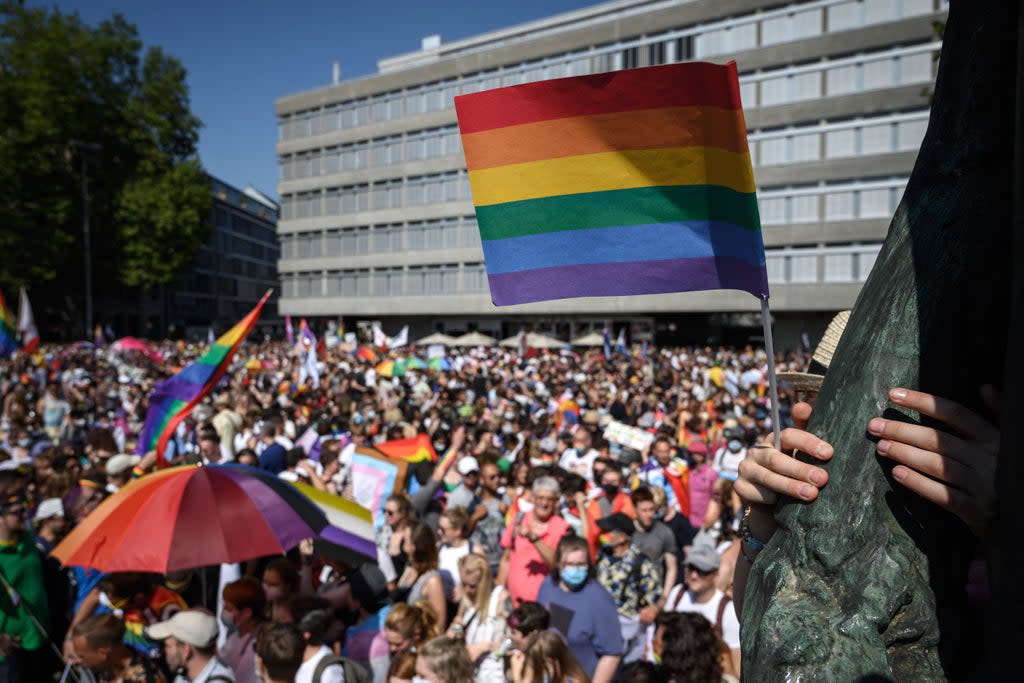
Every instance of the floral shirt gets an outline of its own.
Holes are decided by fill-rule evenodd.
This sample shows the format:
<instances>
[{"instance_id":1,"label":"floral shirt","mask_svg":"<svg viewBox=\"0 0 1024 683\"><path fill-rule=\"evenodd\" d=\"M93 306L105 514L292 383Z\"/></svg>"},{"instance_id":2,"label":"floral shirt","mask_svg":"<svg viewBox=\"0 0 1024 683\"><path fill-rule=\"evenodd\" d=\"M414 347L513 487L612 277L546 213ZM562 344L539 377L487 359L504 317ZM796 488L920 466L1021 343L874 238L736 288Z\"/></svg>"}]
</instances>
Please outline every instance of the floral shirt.
<instances>
[{"instance_id":1,"label":"floral shirt","mask_svg":"<svg viewBox=\"0 0 1024 683\"><path fill-rule=\"evenodd\" d=\"M619 613L627 617L636 617L642 607L654 604L660 600L662 589L659 573L653 562L634 545L630 545L629 549L625 555L619 558L603 551L597 565L598 582L610 593Z\"/></svg>"}]
</instances>

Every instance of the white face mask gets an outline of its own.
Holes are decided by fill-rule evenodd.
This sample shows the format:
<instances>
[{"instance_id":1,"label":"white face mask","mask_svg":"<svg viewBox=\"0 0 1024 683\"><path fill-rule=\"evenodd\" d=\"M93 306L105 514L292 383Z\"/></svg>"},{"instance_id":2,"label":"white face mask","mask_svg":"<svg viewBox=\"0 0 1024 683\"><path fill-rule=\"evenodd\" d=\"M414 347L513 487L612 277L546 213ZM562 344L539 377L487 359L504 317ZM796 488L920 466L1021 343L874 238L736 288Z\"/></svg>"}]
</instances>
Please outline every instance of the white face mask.
<instances>
[{"instance_id":1,"label":"white face mask","mask_svg":"<svg viewBox=\"0 0 1024 683\"><path fill-rule=\"evenodd\" d=\"M430 683L428 680L419 676L414 675L412 679L412 683Z\"/></svg>"}]
</instances>

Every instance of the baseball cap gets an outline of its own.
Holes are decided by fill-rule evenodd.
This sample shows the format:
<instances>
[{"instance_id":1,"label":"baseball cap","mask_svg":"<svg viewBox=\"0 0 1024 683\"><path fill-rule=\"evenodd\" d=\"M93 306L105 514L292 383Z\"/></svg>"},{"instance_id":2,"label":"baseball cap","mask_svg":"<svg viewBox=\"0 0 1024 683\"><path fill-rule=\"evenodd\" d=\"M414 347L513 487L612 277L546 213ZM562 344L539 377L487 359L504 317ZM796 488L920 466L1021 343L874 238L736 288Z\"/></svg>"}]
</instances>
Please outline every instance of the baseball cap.
<instances>
[{"instance_id":1,"label":"baseball cap","mask_svg":"<svg viewBox=\"0 0 1024 683\"><path fill-rule=\"evenodd\" d=\"M465 476L473 472L479 472L479 465L475 457L471 456L465 456L459 460L457 467L458 473Z\"/></svg>"},{"instance_id":2,"label":"baseball cap","mask_svg":"<svg viewBox=\"0 0 1024 683\"><path fill-rule=\"evenodd\" d=\"M701 543L695 543L686 554L685 559L686 564L691 565L704 572L709 572L719 569L720 565L720 557L715 548L709 545Z\"/></svg>"},{"instance_id":3,"label":"baseball cap","mask_svg":"<svg viewBox=\"0 0 1024 683\"><path fill-rule=\"evenodd\" d=\"M56 517L64 518L64 509L62 499L58 498L49 498L42 501L38 507L33 518L34 521L40 521Z\"/></svg>"},{"instance_id":4,"label":"baseball cap","mask_svg":"<svg viewBox=\"0 0 1024 683\"><path fill-rule=\"evenodd\" d=\"M161 641L171 637L194 646L205 648L210 647L215 643L218 636L218 623L216 617L205 611L194 609L178 611L168 620L152 625L146 629L146 635L151 639Z\"/></svg>"},{"instance_id":5,"label":"baseball cap","mask_svg":"<svg viewBox=\"0 0 1024 683\"><path fill-rule=\"evenodd\" d=\"M116 476L133 467L139 463L141 459L138 455L119 454L110 458L106 464L105 469L108 476Z\"/></svg>"}]
</instances>

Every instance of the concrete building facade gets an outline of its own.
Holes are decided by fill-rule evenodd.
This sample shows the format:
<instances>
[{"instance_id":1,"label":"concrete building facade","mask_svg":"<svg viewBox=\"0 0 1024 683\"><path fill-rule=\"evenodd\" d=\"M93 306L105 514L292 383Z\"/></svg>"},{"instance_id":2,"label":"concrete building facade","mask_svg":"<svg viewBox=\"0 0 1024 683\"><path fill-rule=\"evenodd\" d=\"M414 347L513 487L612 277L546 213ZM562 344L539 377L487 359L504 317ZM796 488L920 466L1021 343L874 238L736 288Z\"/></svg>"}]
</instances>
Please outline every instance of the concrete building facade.
<instances>
[{"instance_id":1,"label":"concrete building facade","mask_svg":"<svg viewBox=\"0 0 1024 683\"><path fill-rule=\"evenodd\" d=\"M618 0L446 44L430 36L419 51L381 60L375 74L278 99L281 218L279 225L283 313L407 322L418 332L482 330L501 335L514 333L524 322L565 337L599 327L606 318L629 327L636 338L693 341L725 331L750 325L759 303L747 294L727 291L618 298L577 299L499 308L491 304L453 105L455 95L538 80L690 60L737 61L765 238L772 307L782 339L822 328L833 312L851 305L872 266L913 165L928 121L928 98L940 45L934 24L946 16L945 0L817 0L798 2L751 0Z\"/></svg>"}]
</instances>

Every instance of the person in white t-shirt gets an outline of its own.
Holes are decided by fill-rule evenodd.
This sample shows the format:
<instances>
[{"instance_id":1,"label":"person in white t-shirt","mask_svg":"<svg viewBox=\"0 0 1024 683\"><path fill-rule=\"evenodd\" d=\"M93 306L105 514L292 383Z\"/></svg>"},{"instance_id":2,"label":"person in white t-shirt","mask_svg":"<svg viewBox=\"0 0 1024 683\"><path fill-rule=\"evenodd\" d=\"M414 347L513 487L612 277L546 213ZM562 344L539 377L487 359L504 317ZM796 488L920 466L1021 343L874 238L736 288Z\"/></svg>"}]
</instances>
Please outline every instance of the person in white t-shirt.
<instances>
[{"instance_id":1,"label":"person in white t-shirt","mask_svg":"<svg viewBox=\"0 0 1024 683\"><path fill-rule=\"evenodd\" d=\"M324 638L331 624L332 616L328 608L311 610L299 619L297 626L304 636L306 644L303 656L303 661L295 677L295 683L345 683L343 664L339 662L322 667L320 665L325 658L334 656L332 650L324 644ZM313 676L321 667L321 674L318 679Z\"/></svg>"},{"instance_id":2,"label":"person in white t-shirt","mask_svg":"<svg viewBox=\"0 0 1024 683\"><path fill-rule=\"evenodd\" d=\"M592 448L592 437L588 429L580 428L573 433L573 440L572 447L565 450L560 457L559 465L565 470L582 476L589 482L593 482L593 462L601 455L598 451Z\"/></svg>"},{"instance_id":3,"label":"person in white t-shirt","mask_svg":"<svg viewBox=\"0 0 1024 683\"><path fill-rule=\"evenodd\" d=\"M675 587L669 595L664 611L693 612L703 615L713 626L717 634L723 639L730 649L736 673L740 671L740 627L734 604L730 598L716 588L716 581L720 564L720 557L713 546L703 543L696 543L685 556L684 575L685 583Z\"/></svg>"}]
</instances>

